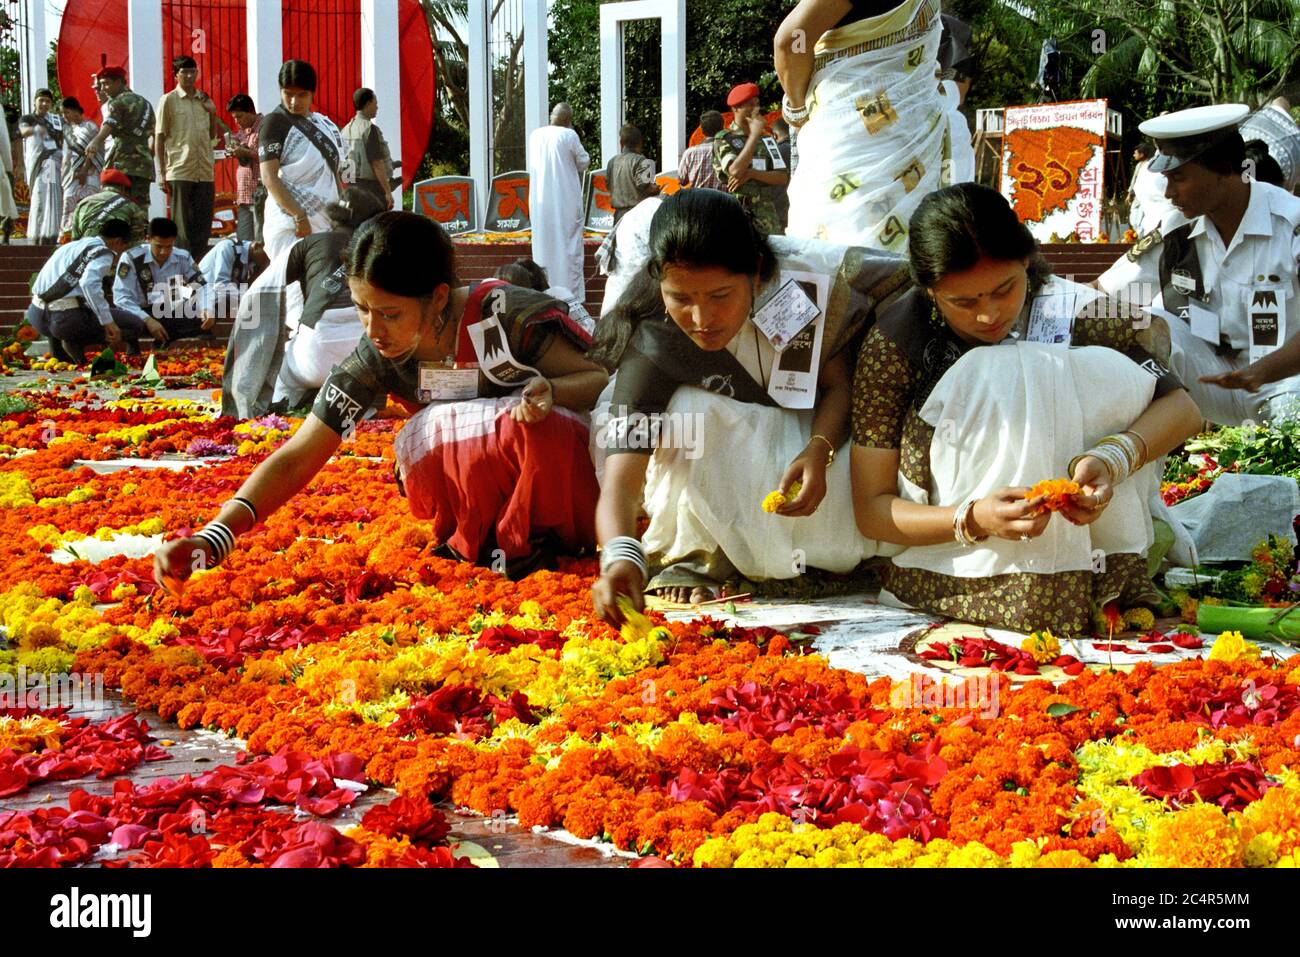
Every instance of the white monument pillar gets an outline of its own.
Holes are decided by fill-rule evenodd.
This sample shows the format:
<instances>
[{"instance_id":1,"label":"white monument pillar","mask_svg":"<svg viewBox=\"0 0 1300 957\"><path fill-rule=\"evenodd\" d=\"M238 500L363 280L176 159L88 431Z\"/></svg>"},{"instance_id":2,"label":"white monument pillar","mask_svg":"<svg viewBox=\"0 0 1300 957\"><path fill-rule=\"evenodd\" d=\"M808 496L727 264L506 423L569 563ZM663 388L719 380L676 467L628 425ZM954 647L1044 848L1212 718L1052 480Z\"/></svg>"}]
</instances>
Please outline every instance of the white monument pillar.
<instances>
[{"instance_id":1,"label":"white monument pillar","mask_svg":"<svg viewBox=\"0 0 1300 957\"><path fill-rule=\"evenodd\" d=\"M625 0L625 2L605 3L600 8L601 122L602 166L606 166L619 151L618 131L625 121L624 100L625 85L622 24L628 20L659 19L661 30L662 117L661 124L661 171L674 169L686 141L685 94L685 0Z\"/></svg>"},{"instance_id":2,"label":"white monument pillar","mask_svg":"<svg viewBox=\"0 0 1300 957\"><path fill-rule=\"evenodd\" d=\"M19 8L16 39L20 62L21 112L30 113L34 111L34 94L37 89L48 87L48 45L45 26L45 0L23 0Z\"/></svg>"},{"instance_id":3,"label":"white monument pillar","mask_svg":"<svg viewBox=\"0 0 1300 957\"><path fill-rule=\"evenodd\" d=\"M247 43L249 76L247 90L259 112L267 113L280 104L278 73L284 60L282 34L282 13L280 0L255 0L246 4Z\"/></svg>"},{"instance_id":4,"label":"white monument pillar","mask_svg":"<svg viewBox=\"0 0 1300 957\"><path fill-rule=\"evenodd\" d=\"M163 59L164 40L161 0L128 0L128 45L129 85L132 90L150 102L156 109L165 90L166 80ZM156 180L151 190L150 215L154 217L165 215L166 207L164 196Z\"/></svg>"},{"instance_id":5,"label":"white monument pillar","mask_svg":"<svg viewBox=\"0 0 1300 957\"><path fill-rule=\"evenodd\" d=\"M525 146L529 135L534 130L549 123L550 106L549 101L548 0L525 0L524 17L525 121Z\"/></svg>"},{"instance_id":6,"label":"white monument pillar","mask_svg":"<svg viewBox=\"0 0 1300 957\"><path fill-rule=\"evenodd\" d=\"M468 53L467 62L470 114L469 118L470 172L481 208L488 198L493 171L491 161L489 79L490 66L488 59L489 4L484 0L468 4Z\"/></svg>"},{"instance_id":7,"label":"white monument pillar","mask_svg":"<svg viewBox=\"0 0 1300 957\"><path fill-rule=\"evenodd\" d=\"M400 27L398 0L361 0L361 23L362 86L375 90L380 112L376 122L383 131L395 162L402 158L402 113L400 78L400 57L398 46ZM393 189L394 209L402 209L401 186Z\"/></svg>"}]
</instances>

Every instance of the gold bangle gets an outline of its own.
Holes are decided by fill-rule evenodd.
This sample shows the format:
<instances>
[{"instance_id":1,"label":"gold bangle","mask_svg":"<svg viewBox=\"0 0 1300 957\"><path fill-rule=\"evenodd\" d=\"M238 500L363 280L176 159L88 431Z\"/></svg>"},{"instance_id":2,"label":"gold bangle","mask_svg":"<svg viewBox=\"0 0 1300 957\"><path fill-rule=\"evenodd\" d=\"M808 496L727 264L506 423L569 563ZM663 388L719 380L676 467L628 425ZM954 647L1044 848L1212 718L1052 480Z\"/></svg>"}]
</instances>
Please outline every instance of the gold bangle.
<instances>
[{"instance_id":1,"label":"gold bangle","mask_svg":"<svg viewBox=\"0 0 1300 957\"><path fill-rule=\"evenodd\" d=\"M826 436L819 434L815 434L810 438L809 443L814 439L820 439L827 444L829 452L826 463L827 467L833 463L836 453L836 448Z\"/></svg>"}]
</instances>

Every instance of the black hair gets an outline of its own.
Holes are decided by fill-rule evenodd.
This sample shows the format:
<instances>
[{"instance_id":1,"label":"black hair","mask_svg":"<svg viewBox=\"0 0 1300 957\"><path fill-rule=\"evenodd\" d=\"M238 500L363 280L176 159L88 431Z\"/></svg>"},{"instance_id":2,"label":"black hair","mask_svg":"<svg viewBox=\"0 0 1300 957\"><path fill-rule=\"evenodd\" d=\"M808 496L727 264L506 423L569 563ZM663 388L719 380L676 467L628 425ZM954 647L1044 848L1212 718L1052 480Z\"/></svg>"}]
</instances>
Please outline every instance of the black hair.
<instances>
[{"instance_id":1,"label":"black hair","mask_svg":"<svg viewBox=\"0 0 1300 957\"><path fill-rule=\"evenodd\" d=\"M1155 153L1154 147L1148 140L1142 140L1136 145L1135 150L1145 159L1150 159Z\"/></svg>"},{"instance_id":2,"label":"black hair","mask_svg":"<svg viewBox=\"0 0 1300 957\"><path fill-rule=\"evenodd\" d=\"M1237 176L1241 174L1246 158L1245 143L1239 132L1235 129L1229 131L1210 147L1191 160L1216 174L1226 176Z\"/></svg>"},{"instance_id":3,"label":"black hair","mask_svg":"<svg viewBox=\"0 0 1300 957\"><path fill-rule=\"evenodd\" d=\"M636 275L610 312L600 318L588 357L611 371L616 368L638 323L663 318L665 309L660 286L666 266L718 267L738 275L755 276L765 283L776 274L776 256L765 236L758 231L748 213L733 196L720 190L690 189L665 198L651 221L648 264Z\"/></svg>"},{"instance_id":4,"label":"black hair","mask_svg":"<svg viewBox=\"0 0 1300 957\"><path fill-rule=\"evenodd\" d=\"M549 281L545 269L531 259L521 257L510 263L504 264L497 269L494 276L516 286L533 289L544 292L549 286Z\"/></svg>"},{"instance_id":5,"label":"black hair","mask_svg":"<svg viewBox=\"0 0 1300 957\"><path fill-rule=\"evenodd\" d=\"M700 115L700 127L705 136L711 138L721 131L723 124L723 119L721 113L715 110L709 110Z\"/></svg>"},{"instance_id":6,"label":"black hair","mask_svg":"<svg viewBox=\"0 0 1300 957\"><path fill-rule=\"evenodd\" d=\"M370 103L376 99L376 95L372 89L362 87L355 90L352 97L355 110L360 111Z\"/></svg>"},{"instance_id":7,"label":"black hair","mask_svg":"<svg viewBox=\"0 0 1300 957\"><path fill-rule=\"evenodd\" d=\"M647 270L653 279L661 279L666 266L718 267L734 274L756 276L765 282L775 273L776 258L765 236L758 231L748 213L734 197L719 190L684 190L665 198L651 221Z\"/></svg>"},{"instance_id":8,"label":"black hair","mask_svg":"<svg viewBox=\"0 0 1300 957\"><path fill-rule=\"evenodd\" d=\"M1246 162L1253 165L1253 178L1257 181L1279 186L1284 188L1285 178L1281 165L1270 155L1267 144L1262 140L1254 139L1244 144L1245 158Z\"/></svg>"},{"instance_id":9,"label":"black hair","mask_svg":"<svg viewBox=\"0 0 1300 957\"><path fill-rule=\"evenodd\" d=\"M416 298L430 298L440 284L456 285L454 245L445 230L432 219L413 213L398 211L385 211L363 223L354 234L346 259L348 277L364 280L393 295Z\"/></svg>"},{"instance_id":10,"label":"black hair","mask_svg":"<svg viewBox=\"0 0 1300 957\"><path fill-rule=\"evenodd\" d=\"M278 83L280 89L295 88L315 93L317 86L317 74L311 64L303 60L292 59L285 62L279 70Z\"/></svg>"},{"instance_id":11,"label":"black hair","mask_svg":"<svg viewBox=\"0 0 1300 957\"><path fill-rule=\"evenodd\" d=\"M638 148L643 145L644 141L643 135L640 129L632 124L627 124L619 129L619 142L621 147L626 148Z\"/></svg>"},{"instance_id":12,"label":"black hair","mask_svg":"<svg viewBox=\"0 0 1300 957\"><path fill-rule=\"evenodd\" d=\"M238 93L231 98L226 108L229 112L239 111L252 113L256 112L254 102L248 94L244 93Z\"/></svg>"},{"instance_id":13,"label":"black hair","mask_svg":"<svg viewBox=\"0 0 1300 957\"><path fill-rule=\"evenodd\" d=\"M130 224L124 220L118 219L109 219L102 222L98 227L97 234L100 238L107 240L118 239L129 239L131 232Z\"/></svg>"},{"instance_id":14,"label":"black hair","mask_svg":"<svg viewBox=\"0 0 1300 957\"><path fill-rule=\"evenodd\" d=\"M33 103L37 98L45 97L54 100L54 96L51 90L47 88L40 88L35 91L33 98Z\"/></svg>"},{"instance_id":15,"label":"black hair","mask_svg":"<svg viewBox=\"0 0 1300 957\"><path fill-rule=\"evenodd\" d=\"M184 69L197 69L197 63L193 58L187 55L179 55L172 59L172 67L173 75Z\"/></svg>"},{"instance_id":16,"label":"black hair","mask_svg":"<svg viewBox=\"0 0 1300 957\"><path fill-rule=\"evenodd\" d=\"M78 100L74 97L69 96L63 99L61 105L61 109L72 110L76 112L85 113L84 109Z\"/></svg>"},{"instance_id":17,"label":"black hair","mask_svg":"<svg viewBox=\"0 0 1300 957\"><path fill-rule=\"evenodd\" d=\"M159 238L172 238L178 236L178 228L176 224L172 219L165 217L157 217L150 220L148 230L148 236Z\"/></svg>"},{"instance_id":18,"label":"black hair","mask_svg":"<svg viewBox=\"0 0 1300 957\"><path fill-rule=\"evenodd\" d=\"M325 206L324 212L334 228L356 229L363 223L384 211L386 207L374 194L364 189L352 188L344 191L339 201L330 203Z\"/></svg>"},{"instance_id":19,"label":"black hair","mask_svg":"<svg viewBox=\"0 0 1300 957\"><path fill-rule=\"evenodd\" d=\"M790 134L790 129L786 120L782 117L778 117L773 122L772 126L774 133L778 133L785 138L789 138Z\"/></svg>"},{"instance_id":20,"label":"black hair","mask_svg":"<svg viewBox=\"0 0 1300 957\"><path fill-rule=\"evenodd\" d=\"M1001 194L988 186L967 182L936 190L923 198L909 222L909 265L913 281L922 288L931 288L946 276L972 268L983 257L1001 261L1030 259L1030 291L1035 290L1050 274L1050 268L1039 254L1037 241Z\"/></svg>"}]
</instances>

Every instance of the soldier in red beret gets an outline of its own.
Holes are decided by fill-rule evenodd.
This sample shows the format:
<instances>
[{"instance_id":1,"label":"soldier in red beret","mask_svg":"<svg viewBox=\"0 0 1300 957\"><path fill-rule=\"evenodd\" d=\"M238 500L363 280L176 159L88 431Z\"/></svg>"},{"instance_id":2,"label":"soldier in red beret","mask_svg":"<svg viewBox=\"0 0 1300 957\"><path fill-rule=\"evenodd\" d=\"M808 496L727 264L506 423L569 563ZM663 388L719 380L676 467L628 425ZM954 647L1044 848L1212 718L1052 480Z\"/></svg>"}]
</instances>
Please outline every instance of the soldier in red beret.
<instances>
[{"instance_id":1,"label":"soldier in red beret","mask_svg":"<svg viewBox=\"0 0 1300 957\"><path fill-rule=\"evenodd\" d=\"M736 86L730 91L726 103L733 111L733 123L715 136L713 164L718 178L749 212L759 230L765 235L779 233L781 229L772 189L783 187L789 182L789 170L773 137L768 134L759 99L760 92L756 83L748 82Z\"/></svg>"}]
</instances>

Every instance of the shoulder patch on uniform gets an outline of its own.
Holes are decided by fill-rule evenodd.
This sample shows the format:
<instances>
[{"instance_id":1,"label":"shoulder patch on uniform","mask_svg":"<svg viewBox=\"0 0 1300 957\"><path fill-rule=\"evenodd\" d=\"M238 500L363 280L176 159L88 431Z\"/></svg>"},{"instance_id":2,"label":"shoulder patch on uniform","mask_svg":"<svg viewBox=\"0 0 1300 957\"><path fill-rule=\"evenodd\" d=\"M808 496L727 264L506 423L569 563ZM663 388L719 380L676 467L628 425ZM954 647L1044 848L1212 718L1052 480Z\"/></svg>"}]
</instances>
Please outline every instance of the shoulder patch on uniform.
<instances>
[{"instance_id":1,"label":"shoulder patch on uniform","mask_svg":"<svg viewBox=\"0 0 1300 957\"><path fill-rule=\"evenodd\" d=\"M1160 243L1163 237L1158 228L1150 231L1146 234L1127 251L1126 256L1130 261L1135 262L1147 251Z\"/></svg>"},{"instance_id":2,"label":"shoulder patch on uniform","mask_svg":"<svg viewBox=\"0 0 1300 957\"><path fill-rule=\"evenodd\" d=\"M123 279L129 278L130 268L128 261L123 260L120 264L118 270L118 276Z\"/></svg>"}]
</instances>

